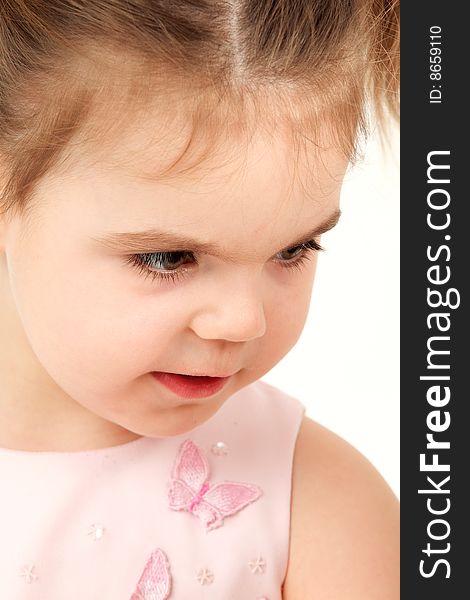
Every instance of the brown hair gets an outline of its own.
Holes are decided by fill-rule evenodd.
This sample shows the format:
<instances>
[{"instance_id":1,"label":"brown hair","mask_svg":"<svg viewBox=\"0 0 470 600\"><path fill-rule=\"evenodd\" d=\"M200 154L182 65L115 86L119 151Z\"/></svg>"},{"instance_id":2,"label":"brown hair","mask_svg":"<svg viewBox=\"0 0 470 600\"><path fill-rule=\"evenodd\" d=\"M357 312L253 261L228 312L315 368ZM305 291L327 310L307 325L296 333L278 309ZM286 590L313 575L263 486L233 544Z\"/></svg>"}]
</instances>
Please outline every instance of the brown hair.
<instances>
[{"instance_id":1,"label":"brown hair","mask_svg":"<svg viewBox=\"0 0 470 600\"><path fill-rule=\"evenodd\" d=\"M164 171L168 175L196 145L196 133L213 147L217 136L228 124L244 132L249 114L254 125L269 114L278 125L289 123L300 138L314 143L318 123L329 122L335 144L353 160L357 152L357 140L368 131L368 105L374 107L380 123L386 122L387 112L398 114L398 46L399 2L392 0L2 0L0 7L0 176L4 177L0 193L0 213L27 209L36 187L47 172L66 164L66 148L99 140L112 139L111 134L128 125L152 105L168 122L184 120L190 129L182 135L183 153Z\"/></svg>"}]
</instances>

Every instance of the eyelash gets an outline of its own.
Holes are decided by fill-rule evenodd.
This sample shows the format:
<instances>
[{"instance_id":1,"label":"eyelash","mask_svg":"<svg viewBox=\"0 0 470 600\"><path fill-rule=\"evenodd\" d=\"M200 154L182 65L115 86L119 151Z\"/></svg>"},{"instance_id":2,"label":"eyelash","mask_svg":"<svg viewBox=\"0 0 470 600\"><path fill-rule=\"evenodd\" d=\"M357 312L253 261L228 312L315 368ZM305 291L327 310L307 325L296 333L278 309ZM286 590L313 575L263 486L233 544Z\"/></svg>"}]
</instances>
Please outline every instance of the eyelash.
<instances>
[{"instance_id":1,"label":"eyelash","mask_svg":"<svg viewBox=\"0 0 470 600\"><path fill-rule=\"evenodd\" d=\"M175 283L184 276L187 270L178 268L168 271L156 271L150 268L154 256L158 257L156 261L164 261L173 255L180 255L184 256L193 254L189 251L168 251L166 252L159 252L140 254L134 254L127 257L126 264L130 265L134 268L141 274L145 275L145 279L150 276L154 282L156 279L169 280ZM298 248L302 250L292 260L279 262L283 268L301 271L307 262L312 258L314 253L325 250L319 243L312 239L298 246L293 247L283 251L294 250Z\"/></svg>"}]
</instances>

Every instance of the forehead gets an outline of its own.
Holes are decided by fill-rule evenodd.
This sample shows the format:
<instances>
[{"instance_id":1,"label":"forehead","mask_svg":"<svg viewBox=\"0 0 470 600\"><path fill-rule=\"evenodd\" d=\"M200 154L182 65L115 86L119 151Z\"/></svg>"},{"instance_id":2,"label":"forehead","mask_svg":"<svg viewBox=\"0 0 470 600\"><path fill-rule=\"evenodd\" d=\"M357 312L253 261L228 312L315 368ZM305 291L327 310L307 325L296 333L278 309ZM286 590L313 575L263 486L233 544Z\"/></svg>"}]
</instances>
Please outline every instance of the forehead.
<instances>
[{"instance_id":1,"label":"forehead","mask_svg":"<svg viewBox=\"0 0 470 600\"><path fill-rule=\"evenodd\" d=\"M292 236L317 226L330 216L338 205L341 183L347 164L343 154L330 145L325 135L323 145L296 143L290 127L284 123L260 123L248 132L238 127L227 128L224 135L213 136L209 130L202 130L195 136L184 122L175 123L174 129L162 127L161 120L148 115L118 132L112 138L69 157L71 167L60 176L59 183L75 182L75 187L67 192L67 210L72 213L72 199L76 200L77 219L100 224L96 234L145 230L155 226L184 235L195 234L202 241L212 242L224 237L231 246L236 243L249 247L251 235L267 235L266 244L290 242Z\"/></svg>"},{"instance_id":2,"label":"forehead","mask_svg":"<svg viewBox=\"0 0 470 600\"><path fill-rule=\"evenodd\" d=\"M243 211L248 215L261 210L272 211L280 210L287 203L290 211L301 211L304 204L316 210L333 196L337 196L346 165L343 156L333 149L304 148L296 147L289 133L280 129L276 131L256 130L249 138L232 136L206 146L187 143L174 139L149 143L148 137L145 132L134 130L131 135L123 137L114 152L103 157L94 172L106 174L107 178L120 182L123 190L135 190L136 196L152 194L155 202L164 197L176 209L183 208L187 215L207 210L212 214L216 210L224 209L238 214Z\"/></svg>"},{"instance_id":3,"label":"forehead","mask_svg":"<svg viewBox=\"0 0 470 600\"><path fill-rule=\"evenodd\" d=\"M311 177L318 179L326 174L321 171L329 170L334 178L347 161L339 147L336 126L327 110L320 105L311 111L296 96L265 91L254 94L250 92L235 99L217 96L213 90L204 89L203 93L172 93L166 100L158 96L127 106L112 101L98 103L91 117L84 125L74 145L64 157L64 168L77 165L77 156L81 164L92 161L107 169L118 169L121 173L148 181L190 181L194 175L198 180L211 174L225 178L228 169L237 169L245 164L251 151L255 153L264 148L299 175L306 184Z\"/></svg>"},{"instance_id":4,"label":"forehead","mask_svg":"<svg viewBox=\"0 0 470 600\"><path fill-rule=\"evenodd\" d=\"M335 149L326 135L318 131L315 142L296 134L288 123L261 122L256 128L245 130L228 125L217 131L202 127L192 129L187 123L175 122L173 127L164 127L150 116L132 128L125 130L110 144L92 149L87 159L94 161L95 170L128 180L130 184L161 184L194 191L223 193L246 187L254 192L267 189L285 199L286 194L300 189L305 197L318 198L321 190L326 194L340 182L348 162L341 151Z\"/></svg>"}]
</instances>

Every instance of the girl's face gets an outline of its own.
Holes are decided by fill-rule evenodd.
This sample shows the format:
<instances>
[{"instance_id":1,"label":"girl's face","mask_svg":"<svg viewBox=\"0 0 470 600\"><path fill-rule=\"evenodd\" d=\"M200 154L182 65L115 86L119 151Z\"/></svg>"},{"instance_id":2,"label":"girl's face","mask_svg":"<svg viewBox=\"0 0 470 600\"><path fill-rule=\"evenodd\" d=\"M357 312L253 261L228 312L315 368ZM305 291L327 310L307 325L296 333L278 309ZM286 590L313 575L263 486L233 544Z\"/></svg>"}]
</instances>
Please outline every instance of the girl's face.
<instances>
[{"instance_id":1,"label":"girl's face","mask_svg":"<svg viewBox=\"0 0 470 600\"><path fill-rule=\"evenodd\" d=\"M91 421L100 422L103 446L124 431L123 439L134 439L136 435L169 436L187 432L211 417L230 395L269 372L296 343L306 320L318 254L298 245L303 241L320 241L320 234L333 226L337 218L341 183L347 164L333 149L298 162L292 147L281 133L270 137L259 129L250 141L232 141L218 157L214 156L196 174L163 182L140 176L158 161L146 145L149 123L120 139L108 154L79 156L67 173L46 176L38 188L35 208L29 220L16 218L6 225L1 241L6 260L1 263L27 347L12 349L35 390L34 402L41 408L45 428L52 426L54 410L65 439L81 439L85 448ZM210 396L190 399L175 393L156 380L152 372L231 376L221 390ZM173 148L166 146L164 155L169 157Z\"/></svg>"}]
</instances>

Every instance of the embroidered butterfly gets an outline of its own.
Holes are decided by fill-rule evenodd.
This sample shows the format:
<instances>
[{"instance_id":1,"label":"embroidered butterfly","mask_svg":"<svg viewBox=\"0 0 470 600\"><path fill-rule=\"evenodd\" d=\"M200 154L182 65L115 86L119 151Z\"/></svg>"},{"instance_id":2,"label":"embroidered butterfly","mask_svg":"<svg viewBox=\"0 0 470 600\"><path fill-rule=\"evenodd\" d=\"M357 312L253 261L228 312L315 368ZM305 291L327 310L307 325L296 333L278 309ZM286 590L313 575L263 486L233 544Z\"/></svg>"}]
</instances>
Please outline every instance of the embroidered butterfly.
<instances>
[{"instance_id":1,"label":"embroidered butterfly","mask_svg":"<svg viewBox=\"0 0 470 600\"><path fill-rule=\"evenodd\" d=\"M183 510L191 513L200 518L206 526L206 531L221 527L224 518L237 512L260 497L263 492L258 486L239 482L223 481L212 484L208 482L209 468L207 460L196 444L190 440L186 440L180 447L175 463L169 485L168 495L170 508L174 510Z\"/></svg>"},{"instance_id":2,"label":"embroidered butterfly","mask_svg":"<svg viewBox=\"0 0 470 600\"><path fill-rule=\"evenodd\" d=\"M166 600L170 596L171 578L168 559L163 551L158 548L150 555L141 577L133 594L130 600Z\"/></svg>"}]
</instances>

